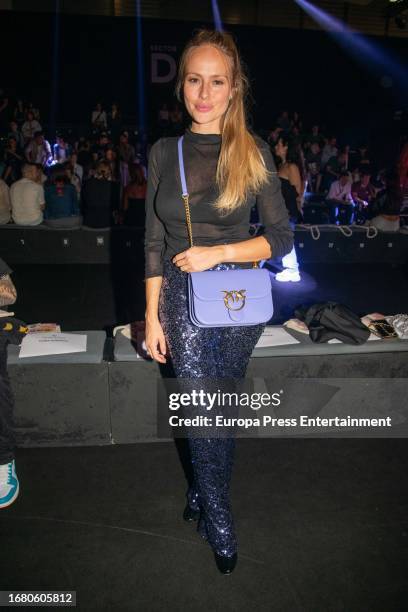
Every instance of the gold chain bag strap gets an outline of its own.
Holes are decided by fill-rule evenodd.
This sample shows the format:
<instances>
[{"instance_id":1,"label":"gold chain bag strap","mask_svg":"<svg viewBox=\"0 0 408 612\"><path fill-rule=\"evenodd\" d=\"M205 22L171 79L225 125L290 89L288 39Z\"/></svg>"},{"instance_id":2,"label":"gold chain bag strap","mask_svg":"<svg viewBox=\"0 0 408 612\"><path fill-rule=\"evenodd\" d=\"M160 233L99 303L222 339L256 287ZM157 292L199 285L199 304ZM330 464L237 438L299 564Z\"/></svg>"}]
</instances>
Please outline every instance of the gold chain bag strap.
<instances>
[{"instance_id":1,"label":"gold chain bag strap","mask_svg":"<svg viewBox=\"0 0 408 612\"><path fill-rule=\"evenodd\" d=\"M269 322L273 312L272 290L269 272L265 269L259 268L258 263L253 261L252 269L210 270L188 273L188 291L189 313L192 323L200 327L220 327L238 325L246 326ZM194 246L188 193L185 176L182 148L183 136L178 139L178 150L182 195L185 210L186 222L190 247Z\"/></svg>"}]
</instances>

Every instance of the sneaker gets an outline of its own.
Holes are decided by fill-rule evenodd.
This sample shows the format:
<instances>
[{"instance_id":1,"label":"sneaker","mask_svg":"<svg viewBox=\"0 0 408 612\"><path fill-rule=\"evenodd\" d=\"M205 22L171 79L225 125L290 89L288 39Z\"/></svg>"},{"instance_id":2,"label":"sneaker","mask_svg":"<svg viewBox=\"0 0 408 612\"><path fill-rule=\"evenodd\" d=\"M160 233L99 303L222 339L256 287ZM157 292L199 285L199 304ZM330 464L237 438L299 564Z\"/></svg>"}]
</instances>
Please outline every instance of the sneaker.
<instances>
[{"instance_id":1,"label":"sneaker","mask_svg":"<svg viewBox=\"0 0 408 612\"><path fill-rule=\"evenodd\" d=\"M287 268L280 272L275 275L275 279L281 282L298 282L301 280L299 272L295 270L291 270Z\"/></svg>"},{"instance_id":2,"label":"sneaker","mask_svg":"<svg viewBox=\"0 0 408 612\"><path fill-rule=\"evenodd\" d=\"M15 459L10 462L2 465L0 465L0 509L11 505L17 497L19 492L19 483L15 469Z\"/></svg>"}]
</instances>

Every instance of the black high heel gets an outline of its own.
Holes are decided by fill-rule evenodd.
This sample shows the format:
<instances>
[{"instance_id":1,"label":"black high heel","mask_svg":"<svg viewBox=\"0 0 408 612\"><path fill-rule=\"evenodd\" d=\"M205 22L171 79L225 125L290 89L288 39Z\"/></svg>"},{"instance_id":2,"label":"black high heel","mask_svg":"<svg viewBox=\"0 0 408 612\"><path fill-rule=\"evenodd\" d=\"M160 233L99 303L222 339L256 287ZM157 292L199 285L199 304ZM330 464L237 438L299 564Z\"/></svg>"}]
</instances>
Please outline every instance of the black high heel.
<instances>
[{"instance_id":1,"label":"black high heel","mask_svg":"<svg viewBox=\"0 0 408 612\"><path fill-rule=\"evenodd\" d=\"M228 557L220 555L214 552L215 559L217 567L222 574L230 574L234 569L237 563L238 556L236 552L232 557Z\"/></svg>"},{"instance_id":2,"label":"black high heel","mask_svg":"<svg viewBox=\"0 0 408 612\"><path fill-rule=\"evenodd\" d=\"M193 522L198 520L200 516L200 510L194 510L187 504L183 512L183 519L188 522Z\"/></svg>"}]
</instances>

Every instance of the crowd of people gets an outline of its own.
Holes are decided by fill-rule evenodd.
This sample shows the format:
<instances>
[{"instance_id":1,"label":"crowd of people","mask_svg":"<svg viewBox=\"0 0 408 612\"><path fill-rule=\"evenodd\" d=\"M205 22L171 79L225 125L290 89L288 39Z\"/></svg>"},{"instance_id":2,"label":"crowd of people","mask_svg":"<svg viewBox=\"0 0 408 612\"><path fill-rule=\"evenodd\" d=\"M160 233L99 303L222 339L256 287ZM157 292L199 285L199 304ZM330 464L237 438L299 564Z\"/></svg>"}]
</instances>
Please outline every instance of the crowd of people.
<instances>
[{"instance_id":1,"label":"crowd of people","mask_svg":"<svg viewBox=\"0 0 408 612\"><path fill-rule=\"evenodd\" d=\"M408 197L407 167L402 164L393 164L387 168L380 168L372 157L366 143L354 148L344 142L340 145L336 136L331 134L325 135L318 124L312 125L310 129L305 130L300 115L295 111L291 117L288 111L283 111L277 119L276 124L267 135L267 139L276 158L279 174L282 180L282 190L291 217L294 222L304 222L304 209L308 202L320 203L321 211L318 221L334 224L348 225L353 224L368 224L383 230L398 231L400 227L401 211Z\"/></svg>"},{"instance_id":2,"label":"crowd of people","mask_svg":"<svg viewBox=\"0 0 408 612\"><path fill-rule=\"evenodd\" d=\"M147 184L146 143L126 129L118 103L113 103L107 112L99 101L90 115L88 134L74 140L59 132L53 145L48 141L42 127L39 110L32 104L17 100L14 108L7 108L9 100L0 98L0 135L4 143L0 166L0 224L38 225L43 223L52 227L72 227L84 224L91 227L108 227L115 224L144 226L144 206ZM399 229L403 198L408 196L407 167L378 168L365 143L354 149L344 142L340 145L335 135L325 135L317 123L306 130L299 112L282 111L272 129L262 134L269 143L275 157L283 193L292 223L305 222L305 211L308 201L319 202L326 215L325 222L333 224L373 224L379 229L395 231ZM179 106L162 104L158 112L156 129L159 136L179 135L183 130L183 113Z\"/></svg>"},{"instance_id":3,"label":"crowd of people","mask_svg":"<svg viewBox=\"0 0 408 612\"><path fill-rule=\"evenodd\" d=\"M0 225L11 223L26 226L47 225L51 227L69 228L83 225L98 228L121 224L143 226L147 178L146 164L144 163L142 141L131 138L129 131L124 128L117 103L112 105L111 112L106 113L99 102L91 114L88 134L74 140L59 132L53 144L49 142L42 128L39 111L30 104L24 105L20 99L14 109L10 109L7 123L2 125L3 152L0 158ZM0 107L4 113L4 100Z\"/></svg>"}]
</instances>

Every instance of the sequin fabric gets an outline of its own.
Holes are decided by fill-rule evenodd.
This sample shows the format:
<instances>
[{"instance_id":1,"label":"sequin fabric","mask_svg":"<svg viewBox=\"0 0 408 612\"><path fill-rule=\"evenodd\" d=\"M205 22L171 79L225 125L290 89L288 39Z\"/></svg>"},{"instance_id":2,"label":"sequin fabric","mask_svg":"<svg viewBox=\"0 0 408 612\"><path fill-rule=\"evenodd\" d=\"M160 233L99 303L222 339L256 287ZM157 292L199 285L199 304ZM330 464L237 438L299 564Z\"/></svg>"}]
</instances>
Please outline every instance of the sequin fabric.
<instances>
[{"instance_id":1,"label":"sequin fabric","mask_svg":"<svg viewBox=\"0 0 408 612\"><path fill-rule=\"evenodd\" d=\"M162 326L170 356L176 376L184 380L201 378L212 379L242 379L245 375L250 356L263 330L265 325L210 328L201 328L192 324L188 316L187 280L188 274L180 270L169 260L164 260L163 277L159 301L159 318ZM234 436L217 438L195 437L189 433L188 440L194 476L194 482L187 492L187 500L191 508L200 511L200 517L197 528L199 533L210 545L215 552L223 556L232 557L237 550L237 542L230 499L230 486L235 450L235 440ZM212 270L234 269L240 264L220 264ZM204 385L211 384L205 380ZM196 384L196 388L204 386Z\"/></svg>"}]
</instances>

